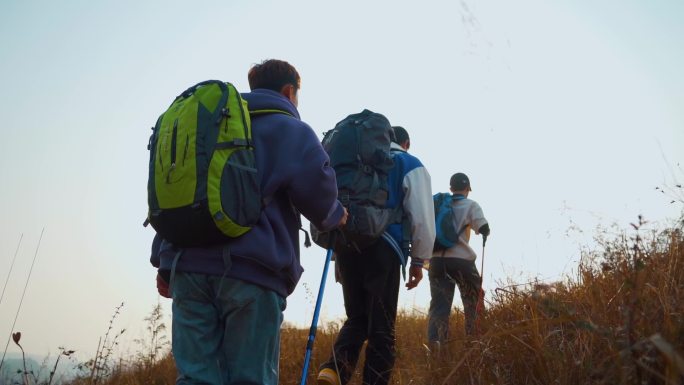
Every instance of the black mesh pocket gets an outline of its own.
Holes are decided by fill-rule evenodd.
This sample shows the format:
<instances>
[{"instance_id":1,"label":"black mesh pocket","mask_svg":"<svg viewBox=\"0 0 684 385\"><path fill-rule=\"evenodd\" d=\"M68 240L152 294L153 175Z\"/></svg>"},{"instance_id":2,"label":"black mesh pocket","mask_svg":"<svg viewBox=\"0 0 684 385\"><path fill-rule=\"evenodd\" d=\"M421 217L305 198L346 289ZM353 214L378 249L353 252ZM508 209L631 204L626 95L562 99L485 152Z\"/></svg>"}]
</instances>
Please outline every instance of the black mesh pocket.
<instances>
[{"instance_id":1,"label":"black mesh pocket","mask_svg":"<svg viewBox=\"0 0 684 385\"><path fill-rule=\"evenodd\" d=\"M253 150L243 149L234 152L228 159L222 173L220 188L221 204L225 213L237 224L241 226L252 226L258 221L261 210L261 195L254 155Z\"/></svg>"}]
</instances>

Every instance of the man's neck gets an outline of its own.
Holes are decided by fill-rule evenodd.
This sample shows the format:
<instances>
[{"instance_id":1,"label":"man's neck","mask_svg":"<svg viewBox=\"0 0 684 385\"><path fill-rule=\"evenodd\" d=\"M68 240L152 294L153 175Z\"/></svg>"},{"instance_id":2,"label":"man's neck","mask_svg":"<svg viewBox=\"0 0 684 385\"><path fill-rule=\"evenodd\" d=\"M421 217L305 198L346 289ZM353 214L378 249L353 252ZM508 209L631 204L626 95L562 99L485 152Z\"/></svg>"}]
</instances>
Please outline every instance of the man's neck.
<instances>
[{"instance_id":1,"label":"man's neck","mask_svg":"<svg viewBox=\"0 0 684 385\"><path fill-rule=\"evenodd\" d=\"M390 147L391 150L397 150L406 152L406 149L405 149L400 145L394 142L391 142Z\"/></svg>"}]
</instances>

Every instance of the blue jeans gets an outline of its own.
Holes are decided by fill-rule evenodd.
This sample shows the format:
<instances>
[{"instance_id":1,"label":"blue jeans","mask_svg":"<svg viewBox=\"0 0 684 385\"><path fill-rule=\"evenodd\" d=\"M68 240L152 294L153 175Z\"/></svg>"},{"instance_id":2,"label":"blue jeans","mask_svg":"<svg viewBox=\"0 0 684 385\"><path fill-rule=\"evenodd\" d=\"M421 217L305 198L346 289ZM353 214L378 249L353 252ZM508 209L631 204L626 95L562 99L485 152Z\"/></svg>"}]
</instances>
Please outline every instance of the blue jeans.
<instances>
[{"instance_id":1,"label":"blue jeans","mask_svg":"<svg viewBox=\"0 0 684 385\"><path fill-rule=\"evenodd\" d=\"M214 385L237 384L261 384L276 385L278 381L278 367L280 332L286 300L274 292L244 281L218 276L177 271L172 287L173 297L172 350L178 373L176 384L209 384Z\"/></svg>"},{"instance_id":2,"label":"blue jeans","mask_svg":"<svg viewBox=\"0 0 684 385\"><path fill-rule=\"evenodd\" d=\"M456 285L458 286L463 305L465 317L465 329L466 335L472 335L476 333L477 306L481 290L481 279L474 262L458 258L433 257L430 261L429 275L431 298L428 316L428 341L444 343L448 340L448 323Z\"/></svg>"}]
</instances>

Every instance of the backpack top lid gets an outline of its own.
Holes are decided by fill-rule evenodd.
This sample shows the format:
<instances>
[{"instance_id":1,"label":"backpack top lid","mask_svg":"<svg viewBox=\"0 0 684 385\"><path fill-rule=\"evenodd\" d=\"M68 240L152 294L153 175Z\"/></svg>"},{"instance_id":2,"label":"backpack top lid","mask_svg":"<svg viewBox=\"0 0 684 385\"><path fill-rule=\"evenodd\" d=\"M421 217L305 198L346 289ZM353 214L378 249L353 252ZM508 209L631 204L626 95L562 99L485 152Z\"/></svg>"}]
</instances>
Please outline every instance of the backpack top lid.
<instances>
[{"instance_id":1,"label":"backpack top lid","mask_svg":"<svg viewBox=\"0 0 684 385\"><path fill-rule=\"evenodd\" d=\"M347 196L353 201L362 201L384 207L388 195L387 175L394 164L390 152L393 133L389 121L384 115L365 109L361 113L351 114L336 124L333 129L325 133L322 144L330 158L331 166L335 169L338 187L343 198Z\"/></svg>"},{"instance_id":2,"label":"backpack top lid","mask_svg":"<svg viewBox=\"0 0 684 385\"><path fill-rule=\"evenodd\" d=\"M393 131L388 119L384 115L365 109L360 113L351 114L336 124L334 128L326 133L322 142L324 149L330 154L332 167L344 165L356 165L359 160L364 164L385 170L389 170L393 166L393 162L387 160L389 156L389 150L393 135Z\"/></svg>"}]
</instances>

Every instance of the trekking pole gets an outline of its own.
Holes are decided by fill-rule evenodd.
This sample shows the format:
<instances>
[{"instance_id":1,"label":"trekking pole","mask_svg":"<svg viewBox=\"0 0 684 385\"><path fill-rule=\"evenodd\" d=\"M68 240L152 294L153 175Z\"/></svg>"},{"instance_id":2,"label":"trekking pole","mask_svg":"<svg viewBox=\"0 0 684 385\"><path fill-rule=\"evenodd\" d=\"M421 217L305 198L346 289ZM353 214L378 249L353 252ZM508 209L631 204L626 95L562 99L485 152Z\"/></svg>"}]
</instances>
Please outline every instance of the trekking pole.
<instances>
[{"instance_id":1,"label":"trekking pole","mask_svg":"<svg viewBox=\"0 0 684 385\"><path fill-rule=\"evenodd\" d=\"M485 246L487 238L487 236L483 236L482 254L481 269L481 280L483 280L484 264L485 250Z\"/></svg>"},{"instance_id":2,"label":"trekking pole","mask_svg":"<svg viewBox=\"0 0 684 385\"><path fill-rule=\"evenodd\" d=\"M482 255L481 268L480 272L481 276L480 283L480 290L478 294L478 301L476 307L476 312L477 316L476 321L476 328L479 332L479 326L481 313L484 309L484 291L482 286L483 282L484 274L484 268L485 246L487 237L483 235Z\"/></svg>"},{"instance_id":3,"label":"trekking pole","mask_svg":"<svg viewBox=\"0 0 684 385\"><path fill-rule=\"evenodd\" d=\"M332 255L335 242L335 232L332 232L330 236L329 247L326 254L326 258L322 275L321 282L318 294L314 313L308 339L300 385L306 385L307 374L317 328L318 319L324 291L328 270Z\"/></svg>"}]
</instances>

